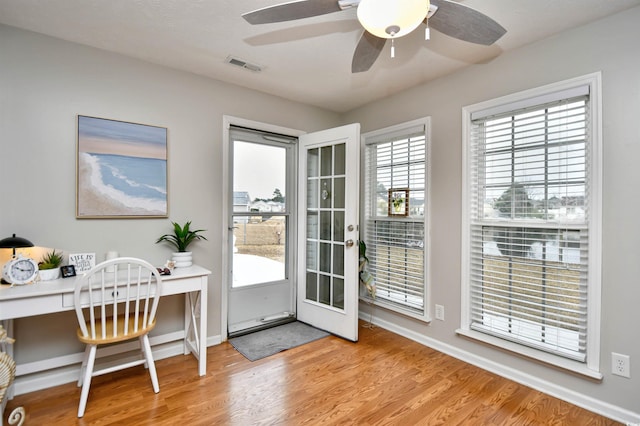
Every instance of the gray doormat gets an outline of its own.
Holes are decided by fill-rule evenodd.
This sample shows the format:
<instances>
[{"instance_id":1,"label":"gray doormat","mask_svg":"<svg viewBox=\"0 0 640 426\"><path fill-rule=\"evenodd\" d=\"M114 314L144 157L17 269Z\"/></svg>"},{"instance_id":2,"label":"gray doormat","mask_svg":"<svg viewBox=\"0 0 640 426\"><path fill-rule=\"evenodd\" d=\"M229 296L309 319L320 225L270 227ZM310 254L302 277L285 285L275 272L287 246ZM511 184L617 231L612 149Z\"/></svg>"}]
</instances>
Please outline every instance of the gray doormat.
<instances>
[{"instance_id":1,"label":"gray doormat","mask_svg":"<svg viewBox=\"0 0 640 426\"><path fill-rule=\"evenodd\" d=\"M234 348L251 361L255 361L275 354L319 339L331 335L326 332L297 321L241 336L229 339Z\"/></svg>"}]
</instances>

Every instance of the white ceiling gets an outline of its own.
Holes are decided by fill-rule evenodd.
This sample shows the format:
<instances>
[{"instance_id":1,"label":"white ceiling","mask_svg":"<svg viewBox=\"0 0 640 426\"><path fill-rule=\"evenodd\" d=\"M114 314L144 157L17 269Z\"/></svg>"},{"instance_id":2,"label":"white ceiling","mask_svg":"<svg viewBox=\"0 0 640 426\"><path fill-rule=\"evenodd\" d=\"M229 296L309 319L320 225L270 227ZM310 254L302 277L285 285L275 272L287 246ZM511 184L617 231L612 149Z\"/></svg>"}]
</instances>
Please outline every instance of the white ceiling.
<instances>
[{"instance_id":1,"label":"white ceiling","mask_svg":"<svg viewBox=\"0 0 640 426\"><path fill-rule=\"evenodd\" d=\"M480 46L456 40L431 30L431 41L425 41L423 31L417 31L396 41L396 58L390 59L389 42L369 72L351 75L351 58L362 31L353 9L299 21L253 26L240 17L242 13L283 2L276 0L0 0L0 23L6 24L183 70L338 112L344 112L449 73L471 64L487 62L504 52L640 4L640 0L467 0L462 2L491 17L507 29L507 33L493 47ZM257 73L227 64L224 59L229 55L263 66L262 72Z\"/></svg>"}]
</instances>

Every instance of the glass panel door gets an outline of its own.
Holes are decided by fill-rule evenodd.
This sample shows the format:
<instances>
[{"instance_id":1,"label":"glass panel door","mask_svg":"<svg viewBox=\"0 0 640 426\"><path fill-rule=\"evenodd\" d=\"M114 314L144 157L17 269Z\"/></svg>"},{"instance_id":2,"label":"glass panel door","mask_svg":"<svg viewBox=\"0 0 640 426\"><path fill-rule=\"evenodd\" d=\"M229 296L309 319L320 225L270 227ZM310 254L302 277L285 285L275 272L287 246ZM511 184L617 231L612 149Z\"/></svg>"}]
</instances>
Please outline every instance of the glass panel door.
<instances>
[{"instance_id":1,"label":"glass panel door","mask_svg":"<svg viewBox=\"0 0 640 426\"><path fill-rule=\"evenodd\" d=\"M295 241L295 225L292 231L292 208L295 204L295 138L288 138L257 131L231 127L230 134L231 187L234 192L230 210L229 266L228 299L228 331L230 335L250 329L263 327L295 317L295 298L294 273L290 247Z\"/></svg>"},{"instance_id":2,"label":"glass panel door","mask_svg":"<svg viewBox=\"0 0 640 426\"><path fill-rule=\"evenodd\" d=\"M299 237L297 316L299 320L350 340L357 341L358 331L358 244L358 229L359 127L358 123L337 128L300 136L299 159L299 198L305 202L299 207L298 217L300 226Z\"/></svg>"}]
</instances>

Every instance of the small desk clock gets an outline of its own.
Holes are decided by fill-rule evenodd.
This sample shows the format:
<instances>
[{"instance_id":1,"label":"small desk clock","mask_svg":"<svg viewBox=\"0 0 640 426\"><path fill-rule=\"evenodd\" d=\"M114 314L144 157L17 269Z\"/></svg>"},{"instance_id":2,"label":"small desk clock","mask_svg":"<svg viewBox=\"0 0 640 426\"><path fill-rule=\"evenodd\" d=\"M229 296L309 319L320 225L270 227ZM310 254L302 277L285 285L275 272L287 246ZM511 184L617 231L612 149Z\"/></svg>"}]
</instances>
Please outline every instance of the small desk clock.
<instances>
[{"instance_id":1,"label":"small desk clock","mask_svg":"<svg viewBox=\"0 0 640 426\"><path fill-rule=\"evenodd\" d=\"M2 278L8 283L16 285L26 284L27 283L35 280L38 273L38 264L32 259L19 254L15 256L4 265L2 271Z\"/></svg>"}]
</instances>

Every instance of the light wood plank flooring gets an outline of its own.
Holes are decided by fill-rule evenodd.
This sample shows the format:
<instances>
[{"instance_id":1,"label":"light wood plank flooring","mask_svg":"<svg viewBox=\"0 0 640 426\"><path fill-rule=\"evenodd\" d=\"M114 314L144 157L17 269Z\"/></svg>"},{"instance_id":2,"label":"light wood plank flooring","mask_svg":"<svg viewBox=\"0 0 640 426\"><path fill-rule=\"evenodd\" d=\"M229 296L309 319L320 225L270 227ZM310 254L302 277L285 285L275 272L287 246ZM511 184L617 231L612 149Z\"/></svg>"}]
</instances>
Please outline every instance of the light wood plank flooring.
<instances>
[{"instance_id":1,"label":"light wood plank flooring","mask_svg":"<svg viewBox=\"0 0 640 426\"><path fill-rule=\"evenodd\" d=\"M369 329L360 327L360 341L356 344L331 336L253 363L247 360L227 343L208 348L208 374L204 377L198 377L195 358L188 356L179 356L157 362L161 393L154 395L147 372L141 367L94 378L84 419L76 419L79 390L74 383L19 396L9 403L5 413L22 404L27 412L27 425L314 425L318 424L379 425L612 425L617 423L567 403L477 368L380 328Z\"/></svg>"}]
</instances>

